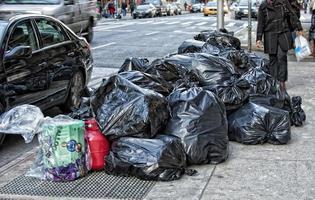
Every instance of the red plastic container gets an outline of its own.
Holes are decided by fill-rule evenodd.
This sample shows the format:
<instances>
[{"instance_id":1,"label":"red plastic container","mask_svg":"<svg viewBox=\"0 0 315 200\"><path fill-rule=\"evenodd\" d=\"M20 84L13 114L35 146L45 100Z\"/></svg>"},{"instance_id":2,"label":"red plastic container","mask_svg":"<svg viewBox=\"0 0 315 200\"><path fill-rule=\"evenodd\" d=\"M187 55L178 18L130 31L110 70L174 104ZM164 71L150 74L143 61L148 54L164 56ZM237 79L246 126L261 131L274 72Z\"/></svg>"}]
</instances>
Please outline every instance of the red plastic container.
<instances>
[{"instance_id":1,"label":"red plastic container","mask_svg":"<svg viewBox=\"0 0 315 200\"><path fill-rule=\"evenodd\" d=\"M90 158L88 162L89 164L89 168L93 170L100 170L104 169L105 165L105 158L108 154L110 149L110 145L108 141L104 135L101 132L98 125L97 121L95 119L85 120L85 139L87 142L89 158Z\"/></svg>"}]
</instances>

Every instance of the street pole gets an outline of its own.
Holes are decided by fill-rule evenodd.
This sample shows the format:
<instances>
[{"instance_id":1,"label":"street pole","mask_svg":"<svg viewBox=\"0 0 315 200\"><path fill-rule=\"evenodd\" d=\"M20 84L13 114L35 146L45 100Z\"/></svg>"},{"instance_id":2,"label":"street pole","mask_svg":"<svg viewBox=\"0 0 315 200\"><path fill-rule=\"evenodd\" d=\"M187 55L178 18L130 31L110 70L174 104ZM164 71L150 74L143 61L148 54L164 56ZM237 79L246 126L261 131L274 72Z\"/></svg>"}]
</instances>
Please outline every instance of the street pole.
<instances>
[{"instance_id":1,"label":"street pole","mask_svg":"<svg viewBox=\"0 0 315 200\"><path fill-rule=\"evenodd\" d=\"M248 0L248 51L251 52L252 50L252 40L251 36L252 28L252 16L251 18L252 14L252 0Z\"/></svg>"},{"instance_id":2,"label":"street pole","mask_svg":"<svg viewBox=\"0 0 315 200\"><path fill-rule=\"evenodd\" d=\"M219 31L219 29L224 28L224 0L217 0L217 31Z\"/></svg>"}]
</instances>

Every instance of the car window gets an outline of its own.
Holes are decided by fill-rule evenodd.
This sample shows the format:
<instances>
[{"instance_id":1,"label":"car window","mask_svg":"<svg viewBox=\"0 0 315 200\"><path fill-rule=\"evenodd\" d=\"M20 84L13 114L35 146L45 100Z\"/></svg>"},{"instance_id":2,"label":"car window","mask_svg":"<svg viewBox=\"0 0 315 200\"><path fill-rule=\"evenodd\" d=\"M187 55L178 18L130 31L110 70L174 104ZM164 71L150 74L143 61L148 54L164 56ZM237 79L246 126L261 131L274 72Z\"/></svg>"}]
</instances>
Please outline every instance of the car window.
<instances>
[{"instance_id":1,"label":"car window","mask_svg":"<svg viewBox=\"0 0 315 200\"><path fill-rule=\"evenodd\" d=\"M18 46L29 46L34 50L38 49L38 44L37 44L35 35L34 30L29 20L25 21L23 21L18 23L13 29L9 37L7 49L5 50L9 51Z\"/></svg>"},{"instance_id":2,"label":"car window","mask_svg":"<svg viewBox=\"0 0 315 200\"><path fill-rule=\"evenodd\" d=\"M36 22L37 25L42 39L43 45L45 47L62 42L68 40L68 39L61 27L54 22L46 19L37 19Z\"/></svg>"},{"instance_id":3,"label":"car window","mask_svg":"<svg viewBox=\"0 0 315 200\"><path fill-rule=\"evenodd\" d=\"M217 6L217 3L215 2L208 2L207 5L208 7L212 7Z\"/></svg>"}]
</instances>

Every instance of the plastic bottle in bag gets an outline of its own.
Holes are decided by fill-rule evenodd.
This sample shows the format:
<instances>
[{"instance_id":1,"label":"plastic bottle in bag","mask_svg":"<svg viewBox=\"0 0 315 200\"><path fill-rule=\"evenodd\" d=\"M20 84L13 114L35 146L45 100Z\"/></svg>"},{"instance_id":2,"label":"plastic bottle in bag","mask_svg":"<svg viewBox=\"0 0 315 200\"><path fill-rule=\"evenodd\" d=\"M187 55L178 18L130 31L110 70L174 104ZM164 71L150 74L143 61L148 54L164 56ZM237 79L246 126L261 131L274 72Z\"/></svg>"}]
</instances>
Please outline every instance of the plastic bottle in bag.
<instances>
[{"instance_id":1,"label":"plastic bottle in bag","mask_svg":"<svg viewBox=\"0 0 315 200\"><path fill-rule=\"evenodd\" d=\"M101 133L100 129L99 129L97 121L95 119L85 120L85 140L87 141L88 149L89 164L88 168L94 170L100 170L104 169L105 165L105 158L108 154L110 149L110 145L108 141L105 136Z\"/></svg>"}]
</instances>

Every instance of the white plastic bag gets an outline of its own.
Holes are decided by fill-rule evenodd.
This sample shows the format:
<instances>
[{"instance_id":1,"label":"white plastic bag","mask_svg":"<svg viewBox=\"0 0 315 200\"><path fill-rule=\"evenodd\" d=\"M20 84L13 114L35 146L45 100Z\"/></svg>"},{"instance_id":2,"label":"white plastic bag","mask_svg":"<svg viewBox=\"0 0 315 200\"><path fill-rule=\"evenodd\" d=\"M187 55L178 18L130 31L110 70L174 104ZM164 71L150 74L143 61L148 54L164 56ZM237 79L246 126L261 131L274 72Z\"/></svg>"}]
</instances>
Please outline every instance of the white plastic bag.
<instances>
[{"instance_id":1,"label":"white plastic bag","mask_svg":"<svg viewBox=\"0 0 315 200\"><path fill-rule=\"evenodd\" d=\"M0 133L9 134L18 134L22 135L25 140L26 143L30 143L32 141L34 137L40 130L41 123L44 118L44 116L40 109L40 108L37 107L32 105L22 105L14 108L2 114L0 118Z\"/></svg>"},{"instance_id":2,"label":"white plastic bag","mask_svg":"<svg viewBox=\"0 0 315 200\"><path fill-rule=\"evenodd\" d=\"M311 54L311 52L308 42L306 38L302 36L297 36L295 39L295 52L297 60L298 61L302 60L303 59Z\"/></svg>"}]
</instances>

